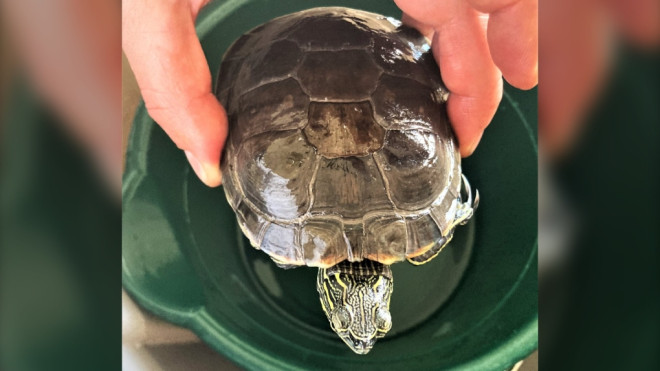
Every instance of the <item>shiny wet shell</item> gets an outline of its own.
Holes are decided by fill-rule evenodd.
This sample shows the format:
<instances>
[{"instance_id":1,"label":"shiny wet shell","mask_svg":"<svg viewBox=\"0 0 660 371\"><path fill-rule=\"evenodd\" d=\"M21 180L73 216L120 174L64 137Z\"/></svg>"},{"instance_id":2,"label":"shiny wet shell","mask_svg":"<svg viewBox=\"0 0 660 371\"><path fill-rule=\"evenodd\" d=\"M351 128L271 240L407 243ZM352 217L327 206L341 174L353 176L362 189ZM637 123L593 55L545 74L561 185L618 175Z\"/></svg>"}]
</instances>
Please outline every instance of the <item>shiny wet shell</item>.
<instances>
[{"instance_id":1,"label":"shiny wet shell","mask_svg":"<svg viewBox=\"0 0 660 371\"><path fill-rule=\"evenodd\" d=\"M218 79L217 96L228 112L230 129L222 164L224 189L229 202L237 213L240 226L253 245L283 264L328 267L344 260L358 261L366 258L388 264L422 254L450 232L460 188L460 156L446 113L447 91L443 84L426 39L417 32L395 20L371 13L341 8L318 8L278 18L256 28L239 38L225 54Z\"/></svg>"}]
</instances>

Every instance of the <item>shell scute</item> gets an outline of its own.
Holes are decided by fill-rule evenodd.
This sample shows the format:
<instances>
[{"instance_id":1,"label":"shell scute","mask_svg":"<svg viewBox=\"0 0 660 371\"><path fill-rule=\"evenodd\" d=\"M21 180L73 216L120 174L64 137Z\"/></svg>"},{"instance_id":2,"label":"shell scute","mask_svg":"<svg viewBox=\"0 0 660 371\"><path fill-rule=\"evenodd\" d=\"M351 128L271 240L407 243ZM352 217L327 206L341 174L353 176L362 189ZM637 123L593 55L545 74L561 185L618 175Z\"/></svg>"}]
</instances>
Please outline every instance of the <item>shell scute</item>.
<instances>
[{"instance_id":1,"label":"shell scute","mask_svg":"<svg viewBox=\"0 0 660 371\"><path fill-rule=\"evenodd\" d=\"M316 266L331 266L348 258L349 245L343 231L343 227L342 223L336 220L313 220L309 221L302 226L300 235L303 257L305 264Z\"/></svg>"},{"instance_id":2,"label":"shell scute","mask_svg":"<svg viewBox=\"0 0 660 371\"><path fill-rule=\"evenodd\" d=\"M297 76L303 88L310 96L312 100L321 101L354 101L367 100L376 87L381 72L370 55L366 50L345 50L343 51L311 51L306 53L297 72Z\"/></svg>"},{"instance_id":3,"label":"shell scute","mask_svg":"<svg viewBox=\"0 0 660 371\"><path fill-rule=\"evenodd\" d=\"M353 18L344 14L326 14L321 15L312 22L307 22L303 23L287 36L288 38L295 41L303 48L307 50L344 50L347 48L365 48L371 44L371 38L369 32L365 32L366 28Z\"/></svg>"},{"instance_id":4,"label":"shell scute","mask_svg":"<svg viewBox=\"0 0 660 371\"><path fill-rule=\"evenodd\" d=\"M346 103L327 103L311 102L309 109L309 117L308 124L304 130L305 137L317 150L317 152L327 158L331 158L351 156L364 156L381 148L384 142L385 130L374 121L370 102ZM347 126L347 122L352 124Z\"/></svg>"},{"instance_id":5,"label":"shell scute","mask_svg":"<svg viewBox=\"0 0 660 371\"><path fill-rule=\"evenodd\" d=\"M273 218L288 220L298 218L307 211L310 203L310 197L308 189L316 156L312 147L307 144L298 130L281 132L270 132L251 137L244 142L235 161L236 168L241 170L236 172L236 176L244 191L244 197L252 203L262 214L269 215Z\"/></svg>"},{"instance_id":6,"label":"shell scute","mask_svg":"<svg viewBox=\"0 0 660 371\"><path fill-rule=\"evenodd\" d=\"M374 158L382 166L384 176L388 184L389 195L396 206L409 211L420 210L430 205L440 194L447 184L448 171L452 171L451 156L446 156L437 137L430 133L414 130L400 131L392 130L387 133L386 144L382 150L374 154Z\"/></svg>"},{"instance_id":7,"label":"shell scute","mask_svg":"<svg viewBox=\"0 0 660 371\"><path fill-rule=\"evenodd\" d=\"M270 223L267 227L264 234L260 248L274 258L278 263L285 264L300 265L304 264L302 254L298 247L299 246L298 237L298 225L282 225L275 223Z\"/></svg>"},{"instance_id":8,"label":"shell scute","mask_svg":"<svg viewBox=\"0 0 660 371\"><path fill-rule=\"evenodd\" d=\"M303 57L303 54L297 44L288 40L279 40L256 52L249 58L243 59L240 68L237 73L234 94L240 95L249 90L266 83L283 79L292 75Z\"/></svg>"},{"instance_id":9,"label":"shell scute","mask_svg":"<svg viewBox=\"0 0 660 371\"><path fill-rule=\"evenodd\" d=\"M310 212L320 214L333 214L346 218L362 218L366 210L391 210L392 206L388 198L382 178L371 156L363 157L347 157L330 159L322 158L314 186L314 203Z\"/></svg>"},{"instance_id":10,"label":"shell scute","mask_svg":"<svg viewBox=\"0 0 660 371\"><path fill-rule=\"evenodd\" d=\"M309 98L302 90L295 79L290 78L283 81L263 85L246 93L239 98L238 105L238 110L235 121L236 125L230 133L231 140L237 147L247 139L262 133L301 129L308 124L306 111L309 104Z\"/></svg>"},{"instance_id":11,"label":"shell scute","mask_svg":"<svg viewBox=\"0 0 660 371\"><path fill-rule=\"evenodd\" d=\"M449 130L449 122L445 109L438 109L440 104L436 91L414 80L402 77L383 75L380 80L378 86L373 95L372 99L375 109L375 118L380 124L389 129L398 130L413 129L424 130L435 133L450 141L453 136Z\"/></svg>"},{"instance_id":12,"label":"shell scute","mask_svg":"<svg viewBox=\"0 0 660 371\"><path fill-rule=\"evenodd\" d=\"M366 258L386 264L391 264L405 259L406 255L406 249L407 235L405 222L402 218L395 215L389 215L387 216L379 216L367 219L364 223L365 227L365 236L367 245L372 247L366 252Z\"/></svg>"},{"instance_id":13,"label":"shell scute","mask_svg":"<svg viewBox=\"0 0 660 371\"><path fill-rule=\"evenodd\" d=\"M418 256L430 250L437 242L441 240L443 236L441 231L430 214L424 214L419 216L407 218L406 222L408 237L407 251L406 252L408 258Z\"/></svg>"}]
</instances>

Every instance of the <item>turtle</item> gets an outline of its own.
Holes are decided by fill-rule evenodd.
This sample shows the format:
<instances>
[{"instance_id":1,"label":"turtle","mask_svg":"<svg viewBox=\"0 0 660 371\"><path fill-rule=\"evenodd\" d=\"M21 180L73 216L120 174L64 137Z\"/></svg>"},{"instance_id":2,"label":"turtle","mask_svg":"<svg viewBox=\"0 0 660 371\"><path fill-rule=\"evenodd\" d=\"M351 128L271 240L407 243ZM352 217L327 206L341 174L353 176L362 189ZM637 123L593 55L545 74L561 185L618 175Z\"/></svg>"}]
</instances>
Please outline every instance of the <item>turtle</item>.
<instances>
[{"instance_id":1,"label":"turtle","mask_svg":"<svg viewBox=\"0 0 660 371\"><path fill-rule=\"evenodd\" d=\"M468 222L479 202L478 190L474 198L469 183L462 173L458 145L448 118L446 104L449 94L425 37L396 19L360 10L336 7L309 9L276 18L241 35L224 54L214 92L228 113L229 133L221 163L224 192L237 217L238 225L253 247L267 253L280 268L318 267L316 287L331 328L355 353L366 354L391 328L392 320L389 308L393 287L391 264L407 261L418 266L431 260L450 242L456 226Z\"/></svg>"}]
</instances>

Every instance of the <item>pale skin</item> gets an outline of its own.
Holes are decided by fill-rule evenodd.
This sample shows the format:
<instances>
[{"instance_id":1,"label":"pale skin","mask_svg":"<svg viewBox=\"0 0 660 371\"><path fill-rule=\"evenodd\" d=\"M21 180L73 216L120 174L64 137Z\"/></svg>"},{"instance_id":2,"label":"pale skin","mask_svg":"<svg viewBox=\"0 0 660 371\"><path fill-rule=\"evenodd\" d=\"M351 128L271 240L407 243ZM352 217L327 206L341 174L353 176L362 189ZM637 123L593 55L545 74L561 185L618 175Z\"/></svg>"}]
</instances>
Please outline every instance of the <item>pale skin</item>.
<instances>
[{"instance_id":1,"label":"pale skin","mask_svg":"<svg viewBox=\"0 0 660 371\"><path fill-rule=\"evenodd\" d=\"M438 2L431 0L396 0L397 5L403 10L405 21L418 28L432 39L433 53L443 72L443 78L451 93L448 103L449 114L459 141L462 155L467 156L473 153L486 127L491 120L502 97L502 76L513 85L522 89L534 88L538 80L537 35L537 0L451 0ZM223 145L227 135L227 116L211 91L211 74L195 32L194 21L205 0L125 0L123 4L123 48L134 72L150 115L186 154L193 169L204 183L212 187L222 183L219 163Z\"/></svg>"}]
</instances>

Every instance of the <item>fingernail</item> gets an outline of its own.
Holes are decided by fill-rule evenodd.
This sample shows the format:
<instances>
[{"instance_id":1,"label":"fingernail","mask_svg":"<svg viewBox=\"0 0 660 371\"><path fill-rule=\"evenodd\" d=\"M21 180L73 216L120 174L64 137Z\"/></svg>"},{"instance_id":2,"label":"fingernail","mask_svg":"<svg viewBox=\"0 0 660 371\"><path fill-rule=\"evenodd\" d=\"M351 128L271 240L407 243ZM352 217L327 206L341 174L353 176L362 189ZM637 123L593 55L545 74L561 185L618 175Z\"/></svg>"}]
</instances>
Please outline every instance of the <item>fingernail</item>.
<instances>
[{"instance_id":1,"label":"fingernail","mask_svg":"<svg viewBox=\"0 0 660 371\"><path fill-rule=\"evenodd\" d=\"M215 187L220 185L222 180L222 175L218 166L208 163L199 161L195 155L188 151L184 151L189 162L194 171L203 183L210 187Z\"/></svg>"},{"instance_id":2,"label":"fingernail","mask_svg":"<svg viewBox=\"0 0 660 371\"><path fill-rule=\"evenodd\" d=\"M192 153L188 151L184 151L187 158L191 166L198 177L205 183L206 183L207 174L206 173L201 163Z\"/></svg>"}]
</instances>

